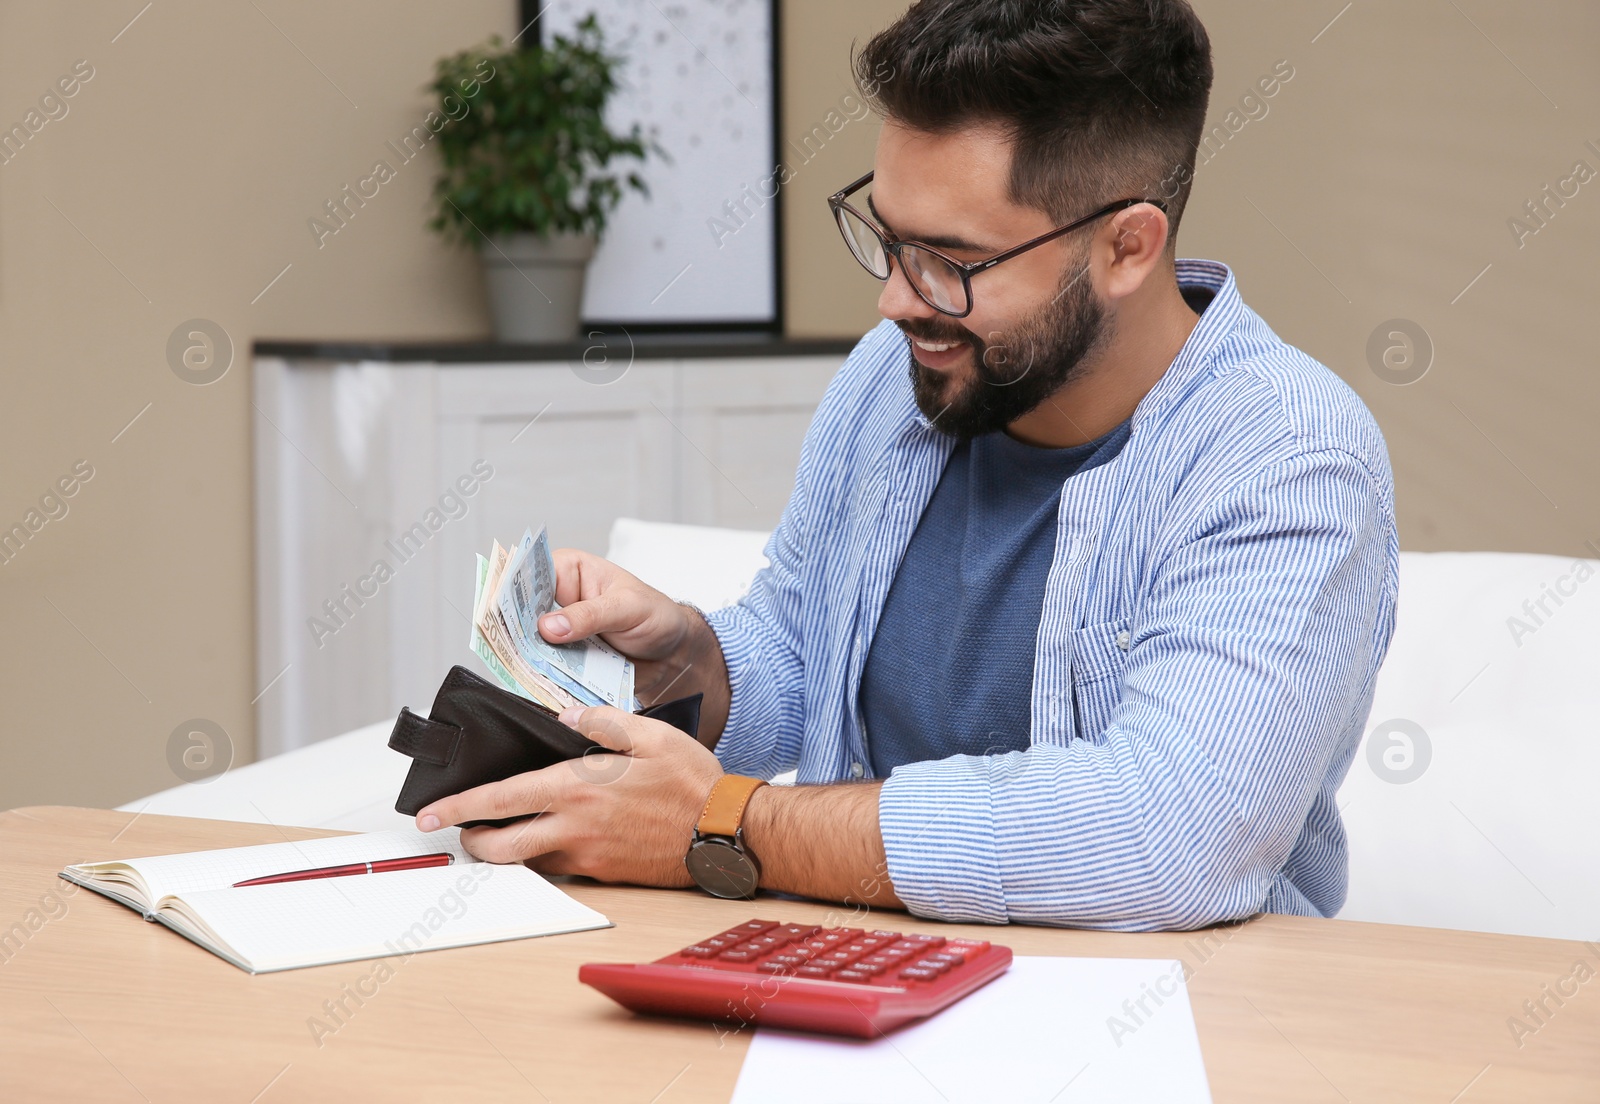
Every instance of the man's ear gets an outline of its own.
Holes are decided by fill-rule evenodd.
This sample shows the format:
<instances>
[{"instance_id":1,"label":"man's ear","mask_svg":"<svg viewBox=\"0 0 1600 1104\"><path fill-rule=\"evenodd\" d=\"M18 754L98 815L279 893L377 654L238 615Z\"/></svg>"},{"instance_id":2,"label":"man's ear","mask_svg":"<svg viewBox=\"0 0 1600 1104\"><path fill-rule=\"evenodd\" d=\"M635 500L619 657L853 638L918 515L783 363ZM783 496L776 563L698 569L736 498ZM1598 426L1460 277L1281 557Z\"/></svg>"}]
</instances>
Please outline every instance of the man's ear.
<instances>
[{"instance_id":1,"label":"man's ear","mask_svg":"<svg viewBox=\"0 0 1600 1104\"><path fill-rule=\"evenodd\" d=\"M1166 214L1153 204L1144 203L1116 213L1102 239L1109 256L1104 293L1108 298L1118 299L1136 292L1160 263L1169 238L1169 224Z\"/></svg>"}]
</instances>

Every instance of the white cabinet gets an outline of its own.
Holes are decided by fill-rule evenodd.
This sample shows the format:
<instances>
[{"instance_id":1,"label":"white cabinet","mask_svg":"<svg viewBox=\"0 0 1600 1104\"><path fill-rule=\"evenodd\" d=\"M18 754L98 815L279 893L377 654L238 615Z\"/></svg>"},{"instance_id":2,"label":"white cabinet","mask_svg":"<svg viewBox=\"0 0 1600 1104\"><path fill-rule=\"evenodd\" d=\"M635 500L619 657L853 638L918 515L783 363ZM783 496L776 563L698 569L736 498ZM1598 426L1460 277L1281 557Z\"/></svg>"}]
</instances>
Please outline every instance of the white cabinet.
<instances>
[{"instance_id":1,"label":"white cabinet","mask_svg":"<svg viewBox=\"0 0 1600 1104\"><path fill-rule=\"evenodd\" d=\"M257 586L258 755L269 756L393 715L403 704L423 713L451 664L477 664L467 647L475 554L544 522L554 543L604 552L611 524L618 516L755 529L774 527L790 493L803 435L822 393L843 359L843 345L775 353L636 357L615 380L563 360L462 363L360 359L258 352L254 362Z\"/></svg>"}]
</instances>

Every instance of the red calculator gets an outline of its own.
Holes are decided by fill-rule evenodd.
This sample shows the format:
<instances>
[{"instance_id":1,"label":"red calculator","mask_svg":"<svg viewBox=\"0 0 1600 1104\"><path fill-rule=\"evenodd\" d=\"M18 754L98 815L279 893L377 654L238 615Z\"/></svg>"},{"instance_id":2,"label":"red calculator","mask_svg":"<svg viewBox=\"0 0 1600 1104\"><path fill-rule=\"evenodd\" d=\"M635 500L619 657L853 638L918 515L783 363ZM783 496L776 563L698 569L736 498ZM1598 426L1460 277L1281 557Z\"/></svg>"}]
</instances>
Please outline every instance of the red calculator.
<instances>
[{"instance_id":1,"label":"red calculator","mask_svg":"<svg viewBox=\"0 0 1600 1104\"><path fill-rule=\"evenodd\" d=\"M1012 950L985 941L751 920L647 964L583 964L578 978L635 1012L705 1019L742 1025L763 1025L872 1039L908 1022L929 1016L971 993L1005 971L1012 961Z\"/></svg>"}]
</instances>

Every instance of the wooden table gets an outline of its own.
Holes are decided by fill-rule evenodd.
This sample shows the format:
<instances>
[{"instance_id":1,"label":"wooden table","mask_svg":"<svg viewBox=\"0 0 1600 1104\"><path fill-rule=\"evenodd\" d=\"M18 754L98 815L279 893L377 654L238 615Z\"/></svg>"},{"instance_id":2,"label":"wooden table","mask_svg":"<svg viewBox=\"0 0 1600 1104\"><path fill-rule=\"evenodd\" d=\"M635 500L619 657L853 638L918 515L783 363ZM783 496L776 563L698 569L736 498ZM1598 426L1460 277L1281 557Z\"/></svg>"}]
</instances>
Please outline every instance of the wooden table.
<instances>
[{"instance_id":1,"label":"wooden table","mask_svg":"<svg viewBox=\"0 0 1600 1104\"><path fill-rule=\"evenodd\" d=\"M305 1101L323 1100L626 1101L655 1104L729 1100L749 1037L698 1023L638 1019L575 980L583 961L644 961L751 916L840 923L843 910L789 901L722 902L695 893L570 884L569 891L616 922L609 930L413 955L378 981L371 961L251 976L115 903L55 878L67 863L327 836L321 831L61 807L34 807L0 813L0 1100ZM1272 916L1207 933L1111 934L1027 927L945 926L890 912L872 917L875 925L999 940L1021 954L1182 958L1194 969L1189 988L1211 1087L1216 1101L1340 1101L1523 1102L1600 1101L1600 946L1520 937ZM1524 1002L1542 1000L1550 1012L1530 1020Z\"/></svg>"}]
</instances>

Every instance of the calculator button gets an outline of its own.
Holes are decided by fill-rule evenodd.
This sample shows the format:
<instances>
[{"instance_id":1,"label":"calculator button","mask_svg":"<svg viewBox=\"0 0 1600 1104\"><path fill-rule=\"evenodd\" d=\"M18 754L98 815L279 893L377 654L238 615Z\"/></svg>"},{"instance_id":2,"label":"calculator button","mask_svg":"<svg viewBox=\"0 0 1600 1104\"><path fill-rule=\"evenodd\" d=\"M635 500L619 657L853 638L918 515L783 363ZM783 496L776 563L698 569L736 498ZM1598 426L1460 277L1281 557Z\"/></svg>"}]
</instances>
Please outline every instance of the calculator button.
<instances>
[{"instance_id":1,"label":"calculator button","mask_svg":"<svg viewBox=\"0 0 1600 1104\"><path fill-rule=\"evenodd\" d=\"M943 946L946 942L946 938L940 937L917 935L913 935L905 938L909 941L916 943L920 949L929 950Z\"/></svg>"},{"instance_id":2,"label":"calculator button","mask_svg":"<svg viewBox=\"0 0 1600 1104\"><path fill-rule=\"evenodd\" d=\"M770 959L757 965L757 971L772 974L788 974L794 972L794 965L782 963Z\"/></svg>"},{"instance_id":3,"label":"calculator button","mask_svg":"<svg viewBox=\"0 0 1600 1104\"><path fill-rule=\"evenodd\" d=\"M801 940L808 939L816 935L821 930L819 927L788 924L779 926L768 933L775 936L782 936L790 940Z\"/></svg>"},{"instance_id":4,"label":"calculator button","mask_svg":"<svg viewBox=\"0 0 1600 1104\"><path fill-rule=\"evenodd\" d=\"M848 970L859 972L869 976L875 976L883 972L886 967L884 966L870 963L865 960L862 960L848 966Z\"/></svg>"},{"instance_id":5,"label":"calculator button","mask_svg":"<svg viewBox=\"0 0 1600 1104\"><path fill-rule=\"evenodd\" d=\"M798 966L807 964L808 960L806 956L785 953L772 955L769 961L781 964L787 966Z\"/></svg>"},{"instance_id":6,"label":"calculator button","mask_svg":"<svg viewBox=\"0 0 1600 1104\"><path fill-rule=\"evenodd\" d=\"M778 926L777 922L754 920L728 930L727 934L743 934L747 937L752 933L759 933Z\"/></svg>"},{"instance_id":7,"label":"calculator button","mask_svg":"<svg viewBox=\"0 0 1600 1104\"><path fill-rule=\"evenodd\" d=\"M992 944L986 941L978 941L962 939L948 941L948 946L952 949L962 951L969 955L976 955L988 950Z\"/></svg>"},{"instance_id":8,"label":"calculator button","mask_svg":"<svg viewBox=\"0 0 1600 1104\"><path fill-rule=\"evenodd\" d=\"M817 965L838 967L850 962L856 957L848 952L836 951L820 956L816 961Z\"/></svg>"},{"instance_id":9,"label":"calculator button","mask_svg":"<svg viewBox=\"0 0 1600 1104\"><path fill-rule=\"evenodd\" d=\"M815 965L809 965L797 968L794 972L797 976L822 979L833 977L833 970L829 968Z\"/></svg>"},{"instance_id":10,"label":"calculator button","mask_svg":"<svg viewBox=\"0 0 1600 1104\"><path fill-rule=\"evenodd\" d=\"M702 958L707 958L715 956L720 949L701 944L697 944L683 949L680 954L687 957Z\"/></svg>"},{"instance_id":11,"label":"calculator button","mask_svg":"<svg viewBox=\"0 0 1600 1104\"><path fill-rule=\"evenodd\" d=\"M942 951L926 957L928 961L936 962L951 967L963 964L966 958L963 954L946 951Z\"/></svg>"},{"instance_id":12,"label":"calculator button","mask_svg":"<svg viewBox=\"0 0 1600 1104\"><path fill-rule=\"evenodd\" d=\"M919 969L930 970L937 974L941 974L951 968L950 964L933 959L923 959L915 963L915 967Z\"/></svg>"},{"instance_id":13,"label":"calculator button","mask_svg":"<svg viewBox=\"0 0 1600 1104\"><path fill-rule=\"evenodd\" d=\"M852 939L860 936L864 934L863 929L853 928L840 928L832 930L828 933L843 939Z\"/></svg>"},{"instance_id":14,"label":"calculator button","mask_svg":"<svg viewBox=\"0 0 1600 1104\"><path fill-rule=\"evenodd\" d=\"M840 970L834 976L834 980L847 982L862 983L870 982L873 974L854 969Z\"/></svg>"},{"instance_id":15,"label":"calculator button","mask_svg":"<svg viewBox=\"0 0 1600 1104\"><path fill-rule=\"evenodd\" d=\"M936 980L940 973L939 971L925 969L915 966L901 970L898 976L903 979L922 981L931 981Z\"/></svg>"},{"instance_id":16,"label":"calculator button","mask_svg":"<svg viewBox=\"0 0 1600 1104\"><path fill-rule=\"evenodd\" d=\"M740 963L753 961L760 956L758 952L744 949L741 947L723 951L718 957L720 961Z\"/></svg>"}]
</instances>

